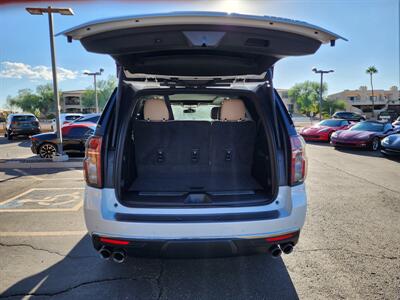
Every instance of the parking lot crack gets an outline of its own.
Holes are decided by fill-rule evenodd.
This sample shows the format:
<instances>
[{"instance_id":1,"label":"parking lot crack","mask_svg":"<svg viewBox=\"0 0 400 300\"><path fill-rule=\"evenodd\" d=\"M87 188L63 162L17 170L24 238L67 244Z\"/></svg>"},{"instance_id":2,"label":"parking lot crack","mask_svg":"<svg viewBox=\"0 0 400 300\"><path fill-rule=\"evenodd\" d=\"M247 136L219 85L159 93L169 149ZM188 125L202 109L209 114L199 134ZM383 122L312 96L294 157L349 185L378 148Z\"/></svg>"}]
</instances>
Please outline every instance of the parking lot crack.
<instances>
[{"instance_id":1,"label":"parking lot crack","mask_svg":"<svg viewBox=\"0 0 400 300\"><path fill-rule=\"evenodd\" d=\"M363 177L357 175L345 170L335 166L329 164L314 158L311 158L314 160L318 162L318 163L334 169L361 180L377 187L385 189L394 193L398 195L399 191L395 190L383 185L377 183L369 180Z\"/></svg>"},{"instance_id":2,"label":"parking lot crack","mask_svg":"<svg viewBox=\"0 0 400 300\"><path fill-rule=\"evenodd\" d=\"M15 297L52 297L67 293L79 288L87 286L94 284L111 282L125 280L139 281L140 280L154 280L154 278L148 277L143 277L139 278L133 277L116 277L114 278L109 278L90 281L80 283L62 290L50 293L23 293L4 295L0 295L0 299L5 299Z\"/></svg>"},{"instance_id":3,"label":"parking lot crack","mask_svg":"<svg viewBox=\"0 0 400 300\"><path fill-rule=\"evenodd\" d=\"M156 280L158 289L158 291L157 300L162 299L163 294L163 290L162 279L164 274L165 268L164 262L165 261L161 260L160 267L160 271L158 276Z\"/></svg>"},{"instance_id":4,"label":"parking lot crack","mask_svg":"<svg viewBox=\"0 0 400 300\"><path fill-rule=\"evenodd\" d=\"M39 251L48 252L46 253L57 255L63 257L74 259L78 259L85 258L96 257L92 255L90 256L73 256L68 254L64 254L57 251L47 249L36 247L30 244L23 243L13 244L1 243L0 241L0 247L25 247L33 249L31 250Z\"/></svg>"},{"instance_id":5,"label":"parking lot crack","mask_svg":"<svg viewBox=\"0 0 400 300\"><path fill-rule=\"evenodd\" d=\"M350 249L342 248L317 248L313 249L310 249L296 250L296 252L310 252L325 251L329 252L330 251L342 251L352 253L358 255L376 258L381 259L396 260L400 258L396 256L394 256L376 255L367 253L357 252L359 251L354 251Z\"/></svg>"}]
</instances>

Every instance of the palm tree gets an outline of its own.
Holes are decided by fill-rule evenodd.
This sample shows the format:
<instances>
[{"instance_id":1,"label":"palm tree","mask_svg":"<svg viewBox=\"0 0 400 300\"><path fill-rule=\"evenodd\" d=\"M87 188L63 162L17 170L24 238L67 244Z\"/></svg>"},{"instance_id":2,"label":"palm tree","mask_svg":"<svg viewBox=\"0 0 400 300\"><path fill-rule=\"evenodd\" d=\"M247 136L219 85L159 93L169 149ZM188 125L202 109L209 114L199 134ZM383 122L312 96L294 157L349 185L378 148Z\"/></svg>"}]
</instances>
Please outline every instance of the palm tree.
<instances>
[{"instance_id":1,"label":"palm tree","mask_svg":"<svg viewBox=\"0 0 400 300\"><path fill-rule=\"evenodd\" d=\"M373 74L379 73L375 66L371 66L366 69L366 73L370 75L370 81L372 93L372 117L374 117L374 97L373 80Z\"/></svg>"}]
</instances>

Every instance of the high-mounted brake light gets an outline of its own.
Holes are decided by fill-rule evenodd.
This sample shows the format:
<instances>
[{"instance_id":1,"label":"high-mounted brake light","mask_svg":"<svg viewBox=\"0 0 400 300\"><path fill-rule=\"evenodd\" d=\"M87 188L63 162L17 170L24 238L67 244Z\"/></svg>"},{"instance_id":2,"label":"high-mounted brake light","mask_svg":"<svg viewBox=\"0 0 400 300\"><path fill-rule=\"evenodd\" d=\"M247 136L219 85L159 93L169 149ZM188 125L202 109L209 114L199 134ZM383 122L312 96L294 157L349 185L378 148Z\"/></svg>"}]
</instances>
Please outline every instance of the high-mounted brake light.
<instances>
[{"instance_id":1,"label":"high-mounted brake light","mask_svg":"<svg viewBox=\"0 0 400 300\"><path fill-rule=\"evenodd\" d=\"M305 140L299 135L291 136L290 140L291 142L291 185L295 185L304 182L306 177L307 169L307 160L305 152Z\"/></svg>"},{"instance_id":2,"label":"high-mounted brake light","mask_svg":"<svg viewBox=\"0 0 400 300\"><path fill-rule=\"evenodd\" d=\"M101 154L102 138L98 136L91 136L86 143L85 158L83 163L84 175L87 184L93 187L102 188L102 174L101 167L102 169L101 158Z\"/></svg>"}]
</instances>

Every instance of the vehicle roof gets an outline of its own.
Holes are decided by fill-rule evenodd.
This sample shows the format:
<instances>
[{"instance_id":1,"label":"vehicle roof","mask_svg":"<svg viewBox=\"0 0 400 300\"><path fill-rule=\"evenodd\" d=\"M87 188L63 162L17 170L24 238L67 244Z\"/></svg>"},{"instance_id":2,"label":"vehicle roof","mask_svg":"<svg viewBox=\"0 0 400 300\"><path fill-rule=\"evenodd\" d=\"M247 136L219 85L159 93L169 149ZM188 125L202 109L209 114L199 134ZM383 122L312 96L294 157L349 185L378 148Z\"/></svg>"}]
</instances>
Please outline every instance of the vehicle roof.
<instances>
[{"instance_id":1,"label":"vehicle roof","mask_svg":"<svg viewBox=\"0 0 400 300\"><path fill-rule=\"evenodd\" d=\"M118 17L98 19L93 21L87 22L58 33L57 35L64 35L72 38L78 40L87 36L103 32L109 30L109 25L114 23L115 29L122 29L135 26L138 27L156 25L151 23L152 18L156 21L161 18L174 18L173 24L179 24L179 17L190 17L197 18L196 23L200 18L215 17L220 18L222 25L239 25L240 21L245 21L262 22L266 25L276 25L271 29L293 31L295 27L303 30L302 33L318 40L323 43L327 43L333 40L342 39L347 41L347 39L323 28L306 22L287 18L270 16L252 15L235 13L200 11L178 11L180 12L159 13L149 14L131 15ZM151 21L149 22L142 23L145 18ZM316 31L322 33L317 36ZM90 26L90 30L86 29ZM141 19L141 23L138 19Z\"/></svg>"},{"instance_id":2,"label":"vehicle roof","mask_svg":"<svg viewBox=\"0 0 400 300\"><path fill-rule=\"evenodd\" d=\"M80 123L76 123L72 122L73 123L69 123L62 126L63 128L66 127L87 127L94 128L97 126L90 122L85 123L85 122Z\"/></svg>"},{"instance_id":3,"label":"vehicle roof","mask_svg":"<svg viewBox=\"0 0 400 300\"><path fill-rule=\"evenodd\" d=\"M34 114L30 113L14 113L12 114L7 115L10 116L32 116L36 117Z\"/></svg>"}]
</instances>

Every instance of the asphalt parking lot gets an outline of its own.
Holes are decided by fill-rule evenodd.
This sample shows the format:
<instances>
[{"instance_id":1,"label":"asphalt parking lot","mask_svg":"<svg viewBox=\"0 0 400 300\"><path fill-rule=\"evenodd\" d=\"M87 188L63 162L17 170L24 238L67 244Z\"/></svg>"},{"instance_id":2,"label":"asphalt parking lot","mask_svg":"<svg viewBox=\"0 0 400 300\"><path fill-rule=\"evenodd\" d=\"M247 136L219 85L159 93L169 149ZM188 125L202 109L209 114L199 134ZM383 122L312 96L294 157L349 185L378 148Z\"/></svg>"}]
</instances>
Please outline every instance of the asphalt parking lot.
<instances>
[{"instance_id":1,"label":"asphalt parking lot","mask_svg":"<svg viewBox=\"0 0 400 300\"><path fill-rule=\"evenodd\" d=\"M307 148L309 160L307 185L309 204L307 220L302 232L300 242L292 254L273 259L267 255L230 258L206 259L149 259L129 258L126 263L120 265L101 260L93 250L86 232L82 212L83 182L80 168L30 169L24 168L0 169L0 298L19 299L23 298L44 299L51 297L59 299L179 299L336 299L340 298L361 299L400 299L400 162L384 158L380 154L363 151L338 151L326 144L309 144Z\"/></svg>"}]
</instances>

